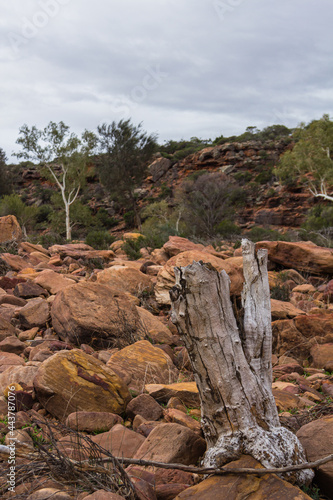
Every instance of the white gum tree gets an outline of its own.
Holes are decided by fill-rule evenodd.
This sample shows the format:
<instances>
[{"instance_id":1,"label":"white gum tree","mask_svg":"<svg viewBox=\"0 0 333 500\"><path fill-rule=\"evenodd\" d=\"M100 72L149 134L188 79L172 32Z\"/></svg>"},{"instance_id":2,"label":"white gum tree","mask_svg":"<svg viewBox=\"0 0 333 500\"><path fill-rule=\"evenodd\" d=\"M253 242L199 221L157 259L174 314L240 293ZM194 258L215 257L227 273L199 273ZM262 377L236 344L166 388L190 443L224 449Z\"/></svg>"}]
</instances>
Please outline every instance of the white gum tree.
<instances>
[{"instance_id":1,"label":"white gum tree","mask_svg":"<svg viewBox=\"0 0 333 500\"><path fill-rule=\"evenodd\" d=\"M20 135L16 142L22 147L22 151L15 155L19 158L28 160L38 163L37 167L45 173L51 181L55 182L61 194L65 213L66 239L71 241L71 231L70 208L77 198L85 178L86 168L89 156L95 147L96 143L96 138L94 134L86 130L80 140L74 133L70 133L69 127L61 121L60 123L51 122L42 130L37 129L35 125L30 128L25 124L19 130Z\"/></svg>"},{"instance_id":2,"label":"white gum tree","mask_svg":"<svg viewBox=\"0 0 333 500\"><path fill-rule=\"evenodd\" d=\"M267 250L261 249L256 254L254 244L247 240L242 240L244 277L245 281L242 296L243 318L237 322L231 302L229 289L230 281L224 270L220 273L209 264L197 262L182 268L175 268L176 284L170 292L172 304L172 320L178 327L190 357L201 400L202 426L208 447L204 460L204 466L218 467L239 457L242 453L251 455L267 467L278 467L306 463L306 458L298 438L290 431L280 425L276 406L272 391L272 341L270 295L267 268ZM295 472L292 479L301 484L310 483L313 477L312 470L307 469Z\"/></svg>"}]
</instances>

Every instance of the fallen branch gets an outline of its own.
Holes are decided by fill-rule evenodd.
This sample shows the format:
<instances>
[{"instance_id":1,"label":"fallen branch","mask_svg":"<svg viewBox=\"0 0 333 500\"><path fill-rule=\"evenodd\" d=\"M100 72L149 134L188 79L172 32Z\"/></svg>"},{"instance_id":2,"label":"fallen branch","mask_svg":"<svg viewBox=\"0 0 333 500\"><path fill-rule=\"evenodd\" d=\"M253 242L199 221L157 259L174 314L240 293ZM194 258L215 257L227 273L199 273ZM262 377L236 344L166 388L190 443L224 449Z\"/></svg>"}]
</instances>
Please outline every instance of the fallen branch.
<instances>
[{"instance_id":1,"label":"fallen branch","mask_svg":"<svg viewBox=\"0 0 333 500\"><path fill-rule=\"evenodd\" d=\"M172 464L137 459L119 458L121 457L116 458L119 462L125 465L130 465L151 466L168 469L175 469L198 474L213 474L217 475L236 474L256 474L263 475L269 473L280 474L290 472L296 470L311 469L316 468L332 460L333 460L333 454L318 460L317 461L277 468L233 468L221 467L223 468L202 467L188 466L176 463ZM107 458L102 460L103 462L107 462L111 460Z\"/></svg>"},{"instance_id":2,"label":"fallen branch","mask_svg":"<svg viewBox=\"0 0 333 500\"><path fill-rule=\"evenodd\" d=\"M167 463L138 459L133 459L120 457L104 458L99 459L99 463L108 463L116 461L123 465L134 465L155 467L167 469L175 469L198 474L213 474L217 475L236 474L256 474L263 475L268 473L277 474L285 473L297 470L309 469L313 469L333 460L333 454L317 460L317 461L277 468L232 468L223 467L219 468L207 467L200 467L183 465L178 463ZM84 470L100 470L101 468L92 463L88 460L76 461L68 458L66 459L74 465L82 466ZM40 460L37 453L28 455L21 451L17 455L21 457L32 459L33 457L36 462ZM0 454L5 455L9 455L9 449L5 446L0 446Z\"/></svg>"}]
</instances>

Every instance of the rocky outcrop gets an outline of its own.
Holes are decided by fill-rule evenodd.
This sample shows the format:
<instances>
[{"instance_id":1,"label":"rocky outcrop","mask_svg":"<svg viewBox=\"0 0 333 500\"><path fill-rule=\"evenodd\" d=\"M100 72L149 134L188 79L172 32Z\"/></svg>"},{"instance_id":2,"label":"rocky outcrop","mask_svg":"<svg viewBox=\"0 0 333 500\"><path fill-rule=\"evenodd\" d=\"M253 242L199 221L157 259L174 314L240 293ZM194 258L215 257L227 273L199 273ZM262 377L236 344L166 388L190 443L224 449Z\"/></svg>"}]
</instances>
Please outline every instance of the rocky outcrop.
<instances>
[{"instance_id":1,"label":"rocky outcrop","mask_svg":"<svg viewBox=\"0 0 333 500\"><path fill-rule=\"evenodd\" d=\"M78 411L92 411L114 413L119 414L123 412L131 398L127 388L122 379L100 361L91 356L85 354L80 350L73 350L69 351L61 351L55 354L42 363L34 379L34 386L38 400L48 412L62 420L72 413Z\"/></svg>"},{"instance_id":2,"label":"rocky outcrop","mask_svg":"<svg viewBox=\"0 0 333 500\"><path fill-rule=\"evenodd\" d=\"M291 267L297 270L309 272L313 274L333 274L333 250L328 248L320 247L311 242L295 242L273 241L261 241L256 244L256 248L264 248L268 250L268 259L289 269Z\"/></svg>"},{"instance_id":3,"label":"rocky outcrop","mask_svg":"<svg viewBox=\"0 0 333 500\"><path fill-rule=\"evenodd\" d=\"M152 177L152 182L156 182L168 171L172 164L170 160L166 158L162 157L158 158L154 161L154 162L149 165L149 170Z\"/></svg>"}]
</instances>

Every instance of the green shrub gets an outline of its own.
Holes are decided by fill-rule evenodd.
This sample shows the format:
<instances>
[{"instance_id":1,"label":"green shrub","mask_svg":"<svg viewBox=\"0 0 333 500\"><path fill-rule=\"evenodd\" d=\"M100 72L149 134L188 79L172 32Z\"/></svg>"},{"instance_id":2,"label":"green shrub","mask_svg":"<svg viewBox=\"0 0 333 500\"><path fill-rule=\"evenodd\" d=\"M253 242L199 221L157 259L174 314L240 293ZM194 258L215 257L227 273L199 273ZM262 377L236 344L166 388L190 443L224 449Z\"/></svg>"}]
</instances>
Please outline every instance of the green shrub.
<instances>
[{"instance_id":1,"label":"green shrub","mask_svg":"<svg viewBox=\"0 0 333 500\"><path fill-rule=\"evenodd\" d=\"M277 300L284 301L288 302L290 298L290 291L288 287L282 282L278 282L277 284L271 287L271 298Z\"/></svg>"},{"instance_id":2,"label":"green shrub","mask_svg":"<svg viewBox=\"0 0 333 500\"><path fill-rule=\"evenodd\" d=\"M60 244L60 245L65 243L66 242L65 238L60 235L59 233L53 232L49 232L47 233L34 238L31 238L31 241L34 242L41 244L46 249L53 245Z\"/></svg>"},{"instance_id":3,"label":"green shrub","mask_svg":"<svg viewBox=\"0 0 333 500\"><path fill-rule=\"evenodd\" d=\"M267 170L263 171L256 176L254 180L256 183L261 184L265 184L271 181L273 176L272 171L270 168L269 170Z\"/></svg>"},{"instance_id":4,"label":"green shrub","mask_svg":"<svg viewBox=\"0 0 333 500\"><path fill-rule=\"evenodd\" d=\"M129 210L131 211L126 212L123 217L125 223L127 227L132 227L134 226L135 214L133 210Z\"/></svg>"},{"instance_id":5,"label":"green shrub","mask_svg":"<svg viewBox=\"0 0 333 500\"><path fill-rule=\"evenodd\" d=\"M312 241L318 245L321 246L333 247L333 207L320 204L318 204L309 211L306 221L302 226L299 235L303 240L308 240Z\"/></svg>"},{"instance_id":6,"label":"green shrub","mask_svg":"<svg viewBox=\"0 0 333 500\"><path fill-rule=\"evenodd\" d=\"M173 192L172 188L168 186L167 185L166 183L162 183L161 186L161 192L159 196L160 199L163 199L171 196Z\"/></svg>"},{"instance_id":7,"label":"green shrub","mask_svg":"<svg viewBox=\"0 0 333 500\"><path fill-rule=\"evenodd\" d=\"M142 257L141 256L140 249L146 246L146 241L144 237L140 237L136 239L130 239L126 240L122 246L122 249L131 260L137 260Z\"/></svg>"},{"instance_id":8,"label":"green shrub","mask_svg":"<svg viewBox=\"0 0 333 500\"><path fill-rule=\"evenodd\" d=\"M52 206L50 205L44 204L46 205L41 205L38 209L36 220L37 223L49 222L49 217L53 210Z\"/></svg>"},{"instance_id":9,"label":"green shrub","mask_svg":"<svg viewBox=\"0 0 333 500\"><path fill-rule=\"evenodd\" d=\"M114 217L110 216L106 209L102 208L100 208L94 218L94 222L95 222L97 226L108 229L110 229L116 225L118 224L118 222Z\"/></svg>"},{"instance_id":10,"label":"green shrub","mask_svg":"<svg viewBox=\"0 0 333 500\"><path fill-rule=\"evenodd\" d=\"M245 183L249 182L252 178L252 173L248 171L244 171L246 172L238 172L235 174L234 175L234 179L240 183L244 184Z\"/></svg>"},{"instance_id":11,"label":"green shrub","mask_svg":"<svg viewBox=\"0 0 333 500\"><path fill-rule=\"evenodd\" d=\"M194 181L199 177L202 175L209 173L207 170L202 169L197 171L196 171L191 174L187 176L187 180Z\"/></svg>"},{"instance_id":12,"label":"green shrub","mask_svg":"<svg viewBox=\"0 0 333 500\"><path fill-rule=\"evenodd\" d=\"M104 250L109 248L110 244L114 242L115 238L106 231L98 231L94 230L89 232L86 237L85 242L87 245L91 246L96 249L100 250Z\"/></svg>"},{"instance_id":13,"label":"green shrub","mask_svg":"<svg viewBox=\"0 0 333 500\"><path fill-rule=\"evenodd\" d=\"M289 239L287 235L280 234L277 230L273 230L268 228L264 228L259 226L255 226L245 233L244 236L254 242L262 241L266 240L273 241L288 241Z\"/></svg>"},{"instance_id":14,"label":"green shrub","mask_svg":"<svg viewBox=\"0 0 333 500\"><path fill-rule=\"evenodd\" d=\"M216 231L222 238L227 239L234 237L240 234L242 229L230 220L226 219L222 221L215 227Z\"/></svg>"}]
</instances>

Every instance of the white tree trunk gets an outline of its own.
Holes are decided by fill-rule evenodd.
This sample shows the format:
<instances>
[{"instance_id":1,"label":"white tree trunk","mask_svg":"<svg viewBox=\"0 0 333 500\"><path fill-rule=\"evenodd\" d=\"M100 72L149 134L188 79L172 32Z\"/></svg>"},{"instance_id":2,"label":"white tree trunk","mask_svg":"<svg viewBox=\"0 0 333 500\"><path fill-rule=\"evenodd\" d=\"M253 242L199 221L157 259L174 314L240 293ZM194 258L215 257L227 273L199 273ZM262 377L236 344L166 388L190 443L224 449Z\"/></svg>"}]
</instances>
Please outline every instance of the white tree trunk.
<instances>
[{"instance_id":1,"label":"white tree trunk","mask_svg":"<svg viewBox=\"0 0 333 500\"><path fill-rule=\"evenodd\" d=\"M261 249L255 256L255 245L247 240L242 240L244 277L245 281L242 296L244 317L239 319L239 329L230 299L230 280L224 270L220 274L209 264L195 262L183 268L175 268L176 284L170 293L172 304L172 319L181 333L190 357L201 400L203 430L208 446L204 461L205 466L220 466L239 457L243 453L251 455L267 467L278 467L307 462L299 439L287 429L280 426L277 410L272 392L272 368L271 364L272 342L270 300L267 267L267 250ZM300 484L309 483L314 473L309 469L295 472L293 478Z\"/></svg>"},{"instance_id":2,"label":"white tree trunk","mask_svg":"<svg viewBox=\"0 0 333 500\"><path fill-rule=\"evenodd\" d=\"M66 234L66 239L67 241L71 241L71 234L70 215L70 206L66 199L66 202L64 197L65 212L65 216Z\"/></svg>"}]
</instances>

